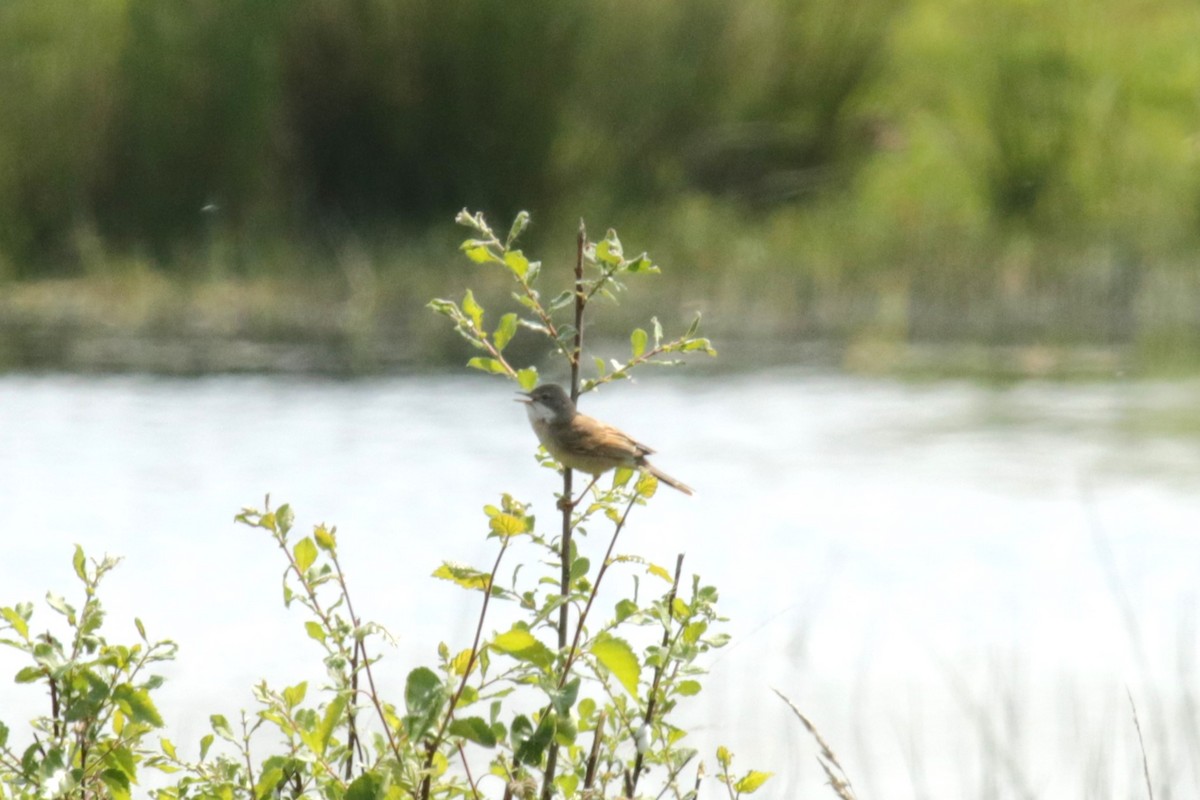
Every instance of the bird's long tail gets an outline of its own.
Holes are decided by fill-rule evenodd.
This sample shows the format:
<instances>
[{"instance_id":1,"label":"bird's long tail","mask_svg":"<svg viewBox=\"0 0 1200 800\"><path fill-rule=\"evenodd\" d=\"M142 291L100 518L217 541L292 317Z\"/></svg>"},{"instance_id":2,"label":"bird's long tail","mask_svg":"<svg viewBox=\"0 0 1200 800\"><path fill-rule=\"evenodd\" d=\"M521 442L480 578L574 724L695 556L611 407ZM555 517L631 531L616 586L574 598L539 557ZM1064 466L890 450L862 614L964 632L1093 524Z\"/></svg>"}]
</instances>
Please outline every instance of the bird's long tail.
<instances>
[{"instance_id":1,"label":"bird's long tail","mask_svg":"<svg viewBox=\"0 0 1200 800\"><path fill-rule=\"evenodd\" d=\"M685 494L690 496L694 494L694 490L690 487L667 474L663 472L648 461L643 461L642 466L648 472L653 475L660 481Z\"/></svg>"}]
</instances>

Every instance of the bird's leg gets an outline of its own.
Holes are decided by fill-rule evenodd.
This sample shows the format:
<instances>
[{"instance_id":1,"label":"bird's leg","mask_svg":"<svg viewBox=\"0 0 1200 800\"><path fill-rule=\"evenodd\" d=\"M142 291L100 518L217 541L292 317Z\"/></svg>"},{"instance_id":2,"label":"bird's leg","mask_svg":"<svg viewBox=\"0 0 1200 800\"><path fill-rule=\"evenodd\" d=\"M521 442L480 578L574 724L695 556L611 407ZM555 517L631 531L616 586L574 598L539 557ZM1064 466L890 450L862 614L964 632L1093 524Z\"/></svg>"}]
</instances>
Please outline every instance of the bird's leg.
<instances>
[{"instance_id":1,"label":"bird's leg","mask_svg":"<svg viewBox=\"0 0 1200 800\"><path fill-rule=\"evenodd\" d=\"M566 510L573 509L578 503L582 501L587 494L599 479L600 475L595 475L591 481L580 494L578 498L569 501L565 498L560 498L557 504L558 510Z\"/></svg>"}]
</instances>

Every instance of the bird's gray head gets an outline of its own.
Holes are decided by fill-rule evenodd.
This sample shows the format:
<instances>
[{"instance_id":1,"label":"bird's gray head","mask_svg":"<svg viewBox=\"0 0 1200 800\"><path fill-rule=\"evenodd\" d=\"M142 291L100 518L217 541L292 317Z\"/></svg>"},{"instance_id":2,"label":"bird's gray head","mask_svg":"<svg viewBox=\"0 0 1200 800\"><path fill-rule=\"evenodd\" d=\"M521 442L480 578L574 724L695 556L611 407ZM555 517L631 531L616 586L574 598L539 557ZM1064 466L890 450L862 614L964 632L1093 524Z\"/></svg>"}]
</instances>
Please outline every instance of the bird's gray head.
<instances>
[{"instance_id":1,"label":"bird's gray head","mask_svg":"<svg viewBox=\"0 0 1200 800\"><path fill-rule=\"evenodd\" d=\"M528 408L531 419L536 418L546 421L567 421L575 414L575 405L563 388L556 384L542 384L530 392L522 393L523 397L520 401L528 404Z\"/></svg>"}]
</instances>

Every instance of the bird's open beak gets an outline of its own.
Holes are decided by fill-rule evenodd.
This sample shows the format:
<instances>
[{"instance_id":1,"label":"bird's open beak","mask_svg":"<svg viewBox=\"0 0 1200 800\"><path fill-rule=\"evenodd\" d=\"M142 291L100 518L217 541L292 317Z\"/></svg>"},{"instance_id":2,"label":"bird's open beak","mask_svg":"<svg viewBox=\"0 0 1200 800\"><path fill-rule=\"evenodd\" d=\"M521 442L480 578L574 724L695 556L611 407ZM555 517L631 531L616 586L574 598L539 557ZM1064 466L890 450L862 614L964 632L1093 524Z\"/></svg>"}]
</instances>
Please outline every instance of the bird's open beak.
<instances>
[{"instance_id":1,"label":"bird's open beak","mask_svg":"<svg viewBox=\"0 0 1200 800\"><path fill-rule=\"evenodd\" d=\"M520 395L523 397L515 398L514 402L519 402L527 404L531 404L533 402L530 393L524 392L517 392L516 394Z\"/></svg>"}]
</instances>

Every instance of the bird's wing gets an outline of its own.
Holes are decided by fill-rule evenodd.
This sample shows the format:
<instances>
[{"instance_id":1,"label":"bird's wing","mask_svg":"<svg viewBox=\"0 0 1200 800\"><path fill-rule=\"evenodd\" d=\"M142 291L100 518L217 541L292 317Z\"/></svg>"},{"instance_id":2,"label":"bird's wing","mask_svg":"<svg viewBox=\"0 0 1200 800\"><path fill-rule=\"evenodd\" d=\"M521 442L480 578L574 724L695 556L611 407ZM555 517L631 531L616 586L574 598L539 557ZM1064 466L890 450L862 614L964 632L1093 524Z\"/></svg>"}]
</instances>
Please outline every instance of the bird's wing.
<instances>
[{"instance_id":1,"label":"bird's wing","mask_svg":"<svg viewBox=\"0 0 1200 800\"><path fill-rule=\"evenodd\" d=\"M571 431L572 435L563 442L564 446L574 453L624 460L628 459L637 460L654 451L612 426L587 418L592 424L573 426Z\"/></svg>"}]
</instances>

